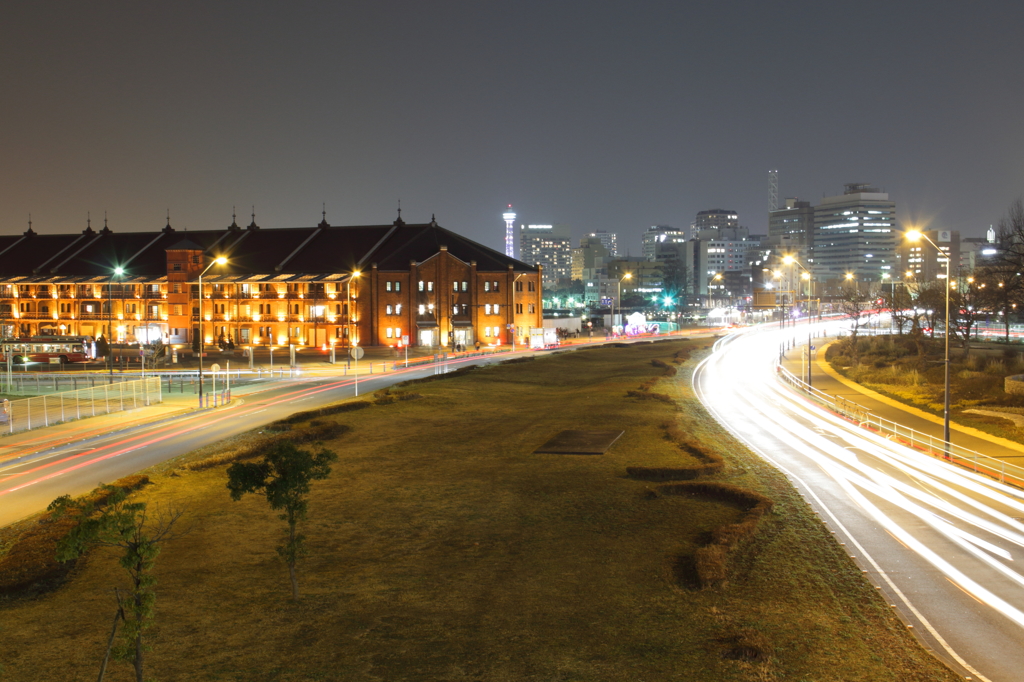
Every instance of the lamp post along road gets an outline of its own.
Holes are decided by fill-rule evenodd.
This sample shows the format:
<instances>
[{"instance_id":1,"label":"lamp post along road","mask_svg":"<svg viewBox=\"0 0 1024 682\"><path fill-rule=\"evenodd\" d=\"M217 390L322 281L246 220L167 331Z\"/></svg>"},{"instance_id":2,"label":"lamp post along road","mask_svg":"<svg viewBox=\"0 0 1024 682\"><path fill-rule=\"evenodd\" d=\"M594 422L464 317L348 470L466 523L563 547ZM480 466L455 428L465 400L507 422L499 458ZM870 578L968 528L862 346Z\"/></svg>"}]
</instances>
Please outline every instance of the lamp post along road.
<instances>
[{"instance_id":1,"label":"lamp post along road","mask_svg":"<svg viewBox=\"0 0 1024 682\"><path fill-rule=\"evenodd\" d=\"M632 273L627 272L622 277L618 279L618 287L616 303L617 303L619 317L621 317L621 285L623 280L628 280L632 278ZM613 307L612 321L611 319L613 332L614 332L615 322L615 315Z\"/></svg>"},{"instance_id":2,"label":"lamp post along road","mask_svg":"<svg viewBox=\"0 0 1024 682\"><path fill-rule=\"evenodd\" d=\"M940 254L944 254L946 271L945 286L945 329L944 362L945 367L944 378L944 440L950 444L950 348L949 344L950 330L950 253L945 252L920 230L910 230L904 236L910 241L915 242L923 238Z\"/></svg>"},{"instance_id":3,"label":"lamp post along road","mask_svg":"<svg viewBox=\"0 0 1024 682\"><path fill-rule=\"evenodd\" d=\"M199 407L203 408L203 358L205 349L204 301L203 294L203 275L215 265L222 265L227 263L227 259L223 257L218 257L207 266L199 275L199 314L200 318L199 337Z\"/></svg>"},{"instance_id":4,"label":"lamp post along road","mask_svg":"<svg viewBox=\"0 0 1024 682\"><path fill-rule=\"evenodd\" d=\"M808 342L806 351L807 357L807 365L806 382L809 388L812 386L812 367L811 363L812 339L812 332L811 327L812 323L811 308L811 280L812 276L810 271L792 255L788 255L783 258L784 263L792 265L796 263L803 271L801 279L807 282L807 307L808 329Z\"/></svg>"},{"instance_id":5,"label":"lamp post along road","mask_svg":"<svg viewBox=\"0 0 1024 682\"><path fill-rule=\"evenodd\" d=\"M109 383L113 384L113 336L112 315L113 307L112 284L114 277L120 277L124 274L124 270L120 267L115 267L108 282L108 327L107 331L108 341L109 369Z\"/></svg>"}]
</instances>

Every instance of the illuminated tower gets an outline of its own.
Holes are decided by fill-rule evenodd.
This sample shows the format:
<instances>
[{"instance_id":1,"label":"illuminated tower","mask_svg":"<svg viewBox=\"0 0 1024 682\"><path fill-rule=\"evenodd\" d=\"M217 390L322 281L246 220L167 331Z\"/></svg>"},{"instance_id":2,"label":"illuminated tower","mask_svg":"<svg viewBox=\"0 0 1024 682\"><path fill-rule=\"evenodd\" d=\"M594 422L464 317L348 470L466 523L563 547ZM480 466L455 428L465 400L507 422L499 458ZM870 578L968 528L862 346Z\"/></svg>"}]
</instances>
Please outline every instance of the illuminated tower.
<instances>
[{"instance_id":1,"label":"illuminated tower","mask_svg":"<svg viewBox=\"0 0 1024 682\"><path fill-rule=\"evenodd\" d=\"M512 209L512 205L509 203L507 208L503 214L503 218L506 224L505 245L505 255L514 258L515 254L514 246L515 242L514 225L516 218L516 214Z\"/></svg>"}]
</instances>

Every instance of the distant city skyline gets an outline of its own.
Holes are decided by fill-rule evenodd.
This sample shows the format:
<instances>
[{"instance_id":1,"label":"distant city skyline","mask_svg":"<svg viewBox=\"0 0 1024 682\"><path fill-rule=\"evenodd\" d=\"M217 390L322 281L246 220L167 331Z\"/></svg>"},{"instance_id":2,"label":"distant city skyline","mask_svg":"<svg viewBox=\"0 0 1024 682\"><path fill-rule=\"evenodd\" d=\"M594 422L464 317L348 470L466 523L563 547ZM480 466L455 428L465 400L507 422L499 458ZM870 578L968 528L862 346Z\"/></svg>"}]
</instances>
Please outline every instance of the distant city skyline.
<instances>
[{"instance_id":1,"label":"distant city skyline","mask_svg":"<svg viewBox=\"0 0 1024 682\"><path fill-rule=\"evenodd\" d=\"M1015 30L1024 18L1024 6L943 2L783 5L583 2L449 5L399 0L351 5L116 5L15 3L5 8L0 28L1 85L7 102L0 119L0 235L24 232L30 215L39 234L85 229L87 212L98 225L105 210L113 231L151 231L170 221L177 229L214 229L231 224L232 208L268 227L314 226L324 207L331 225L379 225L393 221L400 203L408 221L437 221L498 251L505 251L496 208L512 203L522 222L572 225L576 239L593 230L616 232L621 252L639 253L640 237L652 224L688 228L698 210L732 208L752 234L768 233L769 170L779 170L778 201L793 197L812 202L839 194L846 183L872 182L896 202L898 224L957 230L965 237L982 236L1024 191L1024 129L1018 123L1024 92L1014 87L1024 52ZM856 40L836 43L835 26Z\"/></svg>"}]
</instances>

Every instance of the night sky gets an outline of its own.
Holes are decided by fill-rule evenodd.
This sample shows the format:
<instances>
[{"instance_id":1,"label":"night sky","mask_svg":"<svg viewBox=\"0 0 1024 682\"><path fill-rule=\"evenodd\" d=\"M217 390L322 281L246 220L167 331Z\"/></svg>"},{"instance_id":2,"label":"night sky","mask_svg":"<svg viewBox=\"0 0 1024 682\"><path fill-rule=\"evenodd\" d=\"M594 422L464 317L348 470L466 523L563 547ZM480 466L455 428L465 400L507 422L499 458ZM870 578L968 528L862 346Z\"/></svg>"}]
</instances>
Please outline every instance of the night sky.
<instances>
[{"instance_id":1,"label":"night sky","mask_svg":"<svg viewBox=\"0 0 1024 682\"><path fill-rule=\"evenodd\" d=\"M697 210L732 208L755 234L767 231L768 169L780 171L780 195L816 200L841 192L845 182L868 182L886 189L897 203L899 217L980 236L1024 190L1024 4L1012 2L478 2L415 2L275 3L193 3L5 2L0 15L0 234L25 231L29 212L39 233L84 230L88 210L98 228L106 211L114 231L157 230L169 208L175 228L207 229L227 226L237 205L240 225L248 224L251 204L264 228L317 224L324 201L331 225L391 223L399 198L407 222L426 222L434 212L442 225L501 250L503 205L512 202L523 223L569 223L576 238L593 228L618 231L621 247L638 256L640 233L652 224L688 226Z\"/></svg>"}]
</instances>

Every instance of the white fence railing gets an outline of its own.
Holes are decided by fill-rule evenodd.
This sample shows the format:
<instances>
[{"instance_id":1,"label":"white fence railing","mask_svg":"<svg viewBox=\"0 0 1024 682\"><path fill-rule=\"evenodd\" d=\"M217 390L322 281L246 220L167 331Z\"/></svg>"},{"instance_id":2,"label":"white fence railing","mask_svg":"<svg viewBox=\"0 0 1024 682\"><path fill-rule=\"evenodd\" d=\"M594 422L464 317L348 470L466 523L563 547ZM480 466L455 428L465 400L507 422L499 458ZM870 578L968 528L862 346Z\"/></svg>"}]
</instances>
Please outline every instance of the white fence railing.
<instances>
[{"instance_id":1,"label":"white fence railing","mask_svg":"<svg viewBox=\"0 0 1024 682\"><path fill-rule=\"evenodd\" d=\"M138 408L162 401L161 381L157 378L147 378L142 380L118 382L72 391L52 393L36 397L12 401L5 401L0 416L0 432L14 433L48 426L67 421Z\"/></svg>"},{"instance_id":2,"label":"white fence railing","mask_svg":"<svg viewBox=\"0 0 1024 682\"><path fill-rule=\"evenodd\" d=\"M996 479L1001 482L1024 488L1024 468L955 444L919 431L872 413L869 409L841 396L832 396L808 385L807 383L784 368L778 365L778 377L828 409L856 423L861 427L880 433L911 447Z\"/></svg>"}]
</instances>

